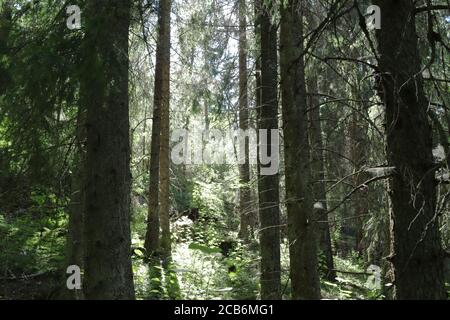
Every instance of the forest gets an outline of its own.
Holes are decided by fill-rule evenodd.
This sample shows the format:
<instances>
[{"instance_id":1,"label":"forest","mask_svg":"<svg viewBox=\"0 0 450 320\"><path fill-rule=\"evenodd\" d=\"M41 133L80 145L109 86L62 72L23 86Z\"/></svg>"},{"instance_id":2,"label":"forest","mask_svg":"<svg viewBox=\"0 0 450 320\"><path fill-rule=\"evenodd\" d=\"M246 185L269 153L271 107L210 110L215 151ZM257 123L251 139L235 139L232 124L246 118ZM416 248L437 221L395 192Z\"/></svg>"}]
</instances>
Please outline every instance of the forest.
<instances>
[{"instance_id":1,"label":"forest","mask_svg":"<svg viewBox=\"0 0 450 320\"><path fill-rule=\"evenodd\" d=\"M450 0L0 0L0 300L448 300L450 287Z\"/></svg>"}]
</instances>

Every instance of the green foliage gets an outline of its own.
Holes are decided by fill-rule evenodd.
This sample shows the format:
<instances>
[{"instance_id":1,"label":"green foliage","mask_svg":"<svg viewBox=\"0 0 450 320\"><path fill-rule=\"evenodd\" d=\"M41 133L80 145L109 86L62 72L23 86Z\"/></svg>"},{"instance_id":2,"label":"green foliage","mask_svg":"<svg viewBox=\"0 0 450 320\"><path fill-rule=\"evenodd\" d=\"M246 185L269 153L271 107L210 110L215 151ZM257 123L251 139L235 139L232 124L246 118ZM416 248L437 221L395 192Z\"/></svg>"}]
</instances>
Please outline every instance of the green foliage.
<instances>
[{"instance_id":1,"label":"green foliage","mask_svg":"<svg viewBox=\"0 0 450 320\"><path fill-rule=\"evenodd\" d=\"M204 245L194 244L186 245L182 244L177 246L174 252L173 259L180 286L181 297L185 299L256 299L258 292L258 283L259 279L257 271L258 262L257 251L250 250L245 246L240 244L226 257L219 253L216 247L208 247Z\"/></svg>"},{"instance_id":2,"label":"green foliage","mask_svg":"<svg viewBox=\"0 0 450 320\"><path fill-rule=\"evenodd\" d=\"M59 199L54 193L50 193L39 190L35 190L30 194L31 206L23 210L12 213L4 212L0 214L0 260L0 274L17 275L57 270L61 270L64 257L65 238L67 227L67 222L65 208L67 201Z\"/></svg>"},{"instance_id":3,"label":"green foliage","mask_svg":"<svg viewBox=\"0 0 450 320\"><path fill-rule=\"evenodd\" d=\"M351 299L355 300L376 299L382 299L383 297L382 293L377 289L368 288L366 285L369 276L365 274L366 271L359 257L355 257L350 259L343 259L338 257L334 257L335 259L336 269L344 272L338 273L338 277L336 278L336 282L321 281L321 286L322 294L325 299L333 299L344 300Z\"/></svg>"},{"instance_id":4,"label":"green foliage","mask_svg":"<svg viewBox=\"0 0 450 320\"><path fill-rule=\"evenodd\" d=\"M257 299L259 295L259 271L258 273L259 262L258 251L251 247L239 243L238 245L230 254L225 260L226 265L228 269L228 277L225 282L232 288L225 297L229 299L252 300Z\"/></svg>"},{"instance_id":5,"label":"green foliage","mask_svg":"<svg viewBox=\"0 0 450 320\"><path fill-rule=\"evenodd\" d=\"M196 243L193 243L189 244L188 248L192 250L198 250L205 254L212 254L219 253L221 252L220 248L214 247L210 247L200 244Z\"/></svg>"}]
</instances>

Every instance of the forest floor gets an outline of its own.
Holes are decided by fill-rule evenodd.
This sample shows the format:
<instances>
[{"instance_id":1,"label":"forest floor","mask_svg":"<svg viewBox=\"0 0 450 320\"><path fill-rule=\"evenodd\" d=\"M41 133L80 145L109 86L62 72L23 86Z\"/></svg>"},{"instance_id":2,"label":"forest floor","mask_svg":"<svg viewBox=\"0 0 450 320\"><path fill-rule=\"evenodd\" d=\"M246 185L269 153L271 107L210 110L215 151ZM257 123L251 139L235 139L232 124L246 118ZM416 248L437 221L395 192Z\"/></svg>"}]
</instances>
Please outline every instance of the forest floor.
<instances>
[{"instance_id":1,"label":"forest floor","mask_svg":"<svg viewBox=\"0 0 450 320\"><path fill-rule=\"evenodd\" d=\"M225 258L219 254L214 254L199 250L193 250L181 245L174 253L174 263L172 270L177 276L180 298L216 300L220 299L258 299L258 279L257 264L255 260L250 260L248 256L241 259L233 255ZM43 273L38 273L33 275L4 278L0 278L0 300L46 300L54 298L61 281L61 272L54 271ZM339 274L335 282L321 281L322 297L327 300L368 299L381 299L379 292L369 290L366 285L368 276L363 274L364 270L352 261L335 257L336 269L349 273ZM137 299L149 299L148 295L151 289L148 281L149 277L148 268L138 260L134 259L134 266ZM284 291L284 299L289 299L289 288L287 276L282 276ZM161 299L170 299L170 297L162 295Z\"/></svg>"},{"instance_id":2,"label":"forest floor","mask_svg":"<svg viewBox=\"0 0 450 320\"><path fill-rule=\"evenodd\" d=\"M47 272L28 276L4 278L0 279L0 300L46 300L50 299L58 286L58 282L60 281L62 273L52 272Z\"/></svg>"},{"instance_id":3,"label":"forest floor","mask_svg":"<svg viewBox=\"0 0 450 320\"><path fill-rule=\"evenodd\" d=\"M369 286L372 282L373 278L367 274L363 267L352 259L345 259L338 257L334 257L335 268L341 272L337 272L337 277L335 282L331 282L323 280L321 283L321 290L323 299L340 300L357 299L355 300L376 299L381 299L382 297L380 290L374 289L370 289Z\"/></svg>"}]
</instances>

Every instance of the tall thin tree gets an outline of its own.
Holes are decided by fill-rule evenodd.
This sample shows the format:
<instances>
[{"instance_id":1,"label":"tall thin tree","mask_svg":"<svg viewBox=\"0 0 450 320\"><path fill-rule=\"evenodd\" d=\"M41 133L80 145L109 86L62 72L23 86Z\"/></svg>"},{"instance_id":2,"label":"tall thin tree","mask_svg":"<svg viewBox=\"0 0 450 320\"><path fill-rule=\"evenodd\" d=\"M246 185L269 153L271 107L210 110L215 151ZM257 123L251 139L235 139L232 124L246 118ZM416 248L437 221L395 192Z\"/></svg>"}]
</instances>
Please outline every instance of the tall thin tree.
<instances>
[{"instance_id":1,"label":"tall thin tree","mask_svg":"<svg viewBox=\"0 0 450 320\"><path fill-rule=\"evenodd\" d=\"M159 33L157 55L159 60L157 62L157 68L160 68L158 76L159 78L155 84L155 95L159 95L160 110L161 114L160 161L160 209L161 231L161 249L165 256L169 256L171 249L171 241L169 211L169 194L170 162L169 145L170 137L170 119L169 115L170 105L170 36L171 30L170 26L171 0L161 0L159 10Z\"/></svg>"},{"instance_id":2,"label":"tall thin tree","mask_svg":"<svg viewBox=\"0 0 450 320\"><path fill-rule=\"evenodd\" d=\"M310 154L307 130L307 107L304 60L303 36L303 0L289 0L281 9L280 52L282 98L284 145L285 159L286 195L288 222L288 233L290 256L290 272L293 299L320 299L319 279L317 269L316 238L316 226L313 215L313 204L311 180Z\"/></svg>"},{"instance_id":3,"label":"tall thin tree","mask_svg":"<svg viewBox=\"0 0 450 320\"><path fill-rule=\"evenodd\" d=\"M239 128L244 131L248 130L249 126L248 93L248 81L247 58L247 37L246 0L239 0L239 86ZM250 206L250 177L249 154L249 142L247 139L240 145L240 149L244 151L244 164L241 164L239 168L240 178L239 201L240 215L240 229L239 234L242 239L248 240L250 235L249 232L253 226L253 211Z\"/></svg>"},{"instance_id":4,"label":"tall thin tree","mask_svg":"<svg viewBox=\"0 0 450 320\"><path fill-rule=\"evenodd\" d=\"M158 37L157 41L155 75L152 136L151 149L149 193L149 200L145 248L149 254L156 253L170 253L170 232L169 209L169 167L170 163L169 154L169 133L170 71L170 22L171 0L163 0L159 2L158 17Z\"/></svg>"},{"instance_id":5,"label":"tall thin tree","mask_svg":"<svg viewBox=\"0 0 450 320\"><path fill-rule=\"evenodd\" d=\"M260 238L261 264L261 295L262 299L281 299L280 266L280 227L279 192L279 173L272 175L260 175L258 181L260 228L259 234ZM259 114L259 129L267 129L268 134L267 141L267 151L272 150L272 129L278 129L278 73L277 50L277 29L272 20L272 15L273 5L270 3L261 7L259 19L260 25L259 31L261 59L261 104ZM260 172L264 166L259 160Z\"/></svg>"}]
</instances>

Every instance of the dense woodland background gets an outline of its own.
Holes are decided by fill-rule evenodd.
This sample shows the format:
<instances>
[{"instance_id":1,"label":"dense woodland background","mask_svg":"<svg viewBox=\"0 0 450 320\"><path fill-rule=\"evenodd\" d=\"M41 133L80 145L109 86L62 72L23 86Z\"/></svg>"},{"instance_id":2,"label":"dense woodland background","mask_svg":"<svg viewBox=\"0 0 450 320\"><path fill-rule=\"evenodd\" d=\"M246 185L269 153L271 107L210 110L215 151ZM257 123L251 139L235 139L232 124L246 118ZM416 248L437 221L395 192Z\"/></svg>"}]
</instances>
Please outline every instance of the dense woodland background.
<instances>
[{"instance_id":1,"label":"dense woodland background","mask_svg":"<svg viewBox=\"0 0 450 320\"><path fill-rule=\"evenodd\" d=\"M179 0L0 0L0 299L447 299L450 288L450 227L449 223L450 173L450 2L446 0ZM235 156L242 150L247 164L174 164L171 160L172 132L182 130L277 129L279 133L280 173L262 176L263 163L249 164L251 143L235 142ZM81 266L82 290L67 290L67 266ZM81 7L81 28L68 28L66 8L71 4ZM381 8L381 29L373 30L366 20L369 5ZM212 141L190 141L202 150Z\"/></svg>"}]
</instances>

